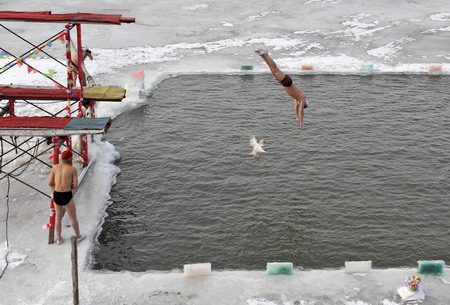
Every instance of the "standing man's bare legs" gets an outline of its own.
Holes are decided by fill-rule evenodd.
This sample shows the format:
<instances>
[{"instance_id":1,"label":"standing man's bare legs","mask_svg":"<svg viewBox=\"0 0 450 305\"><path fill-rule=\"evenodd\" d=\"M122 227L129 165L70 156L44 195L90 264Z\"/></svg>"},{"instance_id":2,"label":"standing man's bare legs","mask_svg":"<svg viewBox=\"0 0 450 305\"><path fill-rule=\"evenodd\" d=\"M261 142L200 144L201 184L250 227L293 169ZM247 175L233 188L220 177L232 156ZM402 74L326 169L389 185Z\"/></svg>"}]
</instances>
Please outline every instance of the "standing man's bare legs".
<instances>
[{"instance_id":1,"label":"standing man's bare legs","mask_svg":"<svg viewBox=\"0 0 450 305\"><path fill-rule=\"evenodd\" d=\"M80 237L79 226L77 218L75 204L73 200L71 200L66 206L66 210L69 216L72 226L73 229L75 233L75 235L78 239Z\"/></svg>"},{"instance_id":2,"label":"standing man's bare legs","mask_svg":"<svg viewBox=\"0 0 450 305\"><path fill-rule=\"evenodd\" d=\"M80 242L83 238L84 240L84 235L80 235L79 226L78 220L77 219L75 203L74 203L73 199L65 206L64 207L69 216L75 235L79 240ZM61 231L62 231L63 206L61 206L57 204L55 204L55 210L56 214L55 223L56 236L56 240L58 244L62 243Z\"/></svg>"},{"instance_id":3,"label":"standing man's bare legs","mask_svg":"<svg viewBox=\"0 0 450 305\"><path fill-rule=\"evenodd\" d=\"M62 206L58 205L55 202L55 214L56 212L55 219L55 223L56 239L57 243L61 243L62 241L61 232L62 226L61 224L63 215L62 214Z\"/></svg>"}]
</instances>

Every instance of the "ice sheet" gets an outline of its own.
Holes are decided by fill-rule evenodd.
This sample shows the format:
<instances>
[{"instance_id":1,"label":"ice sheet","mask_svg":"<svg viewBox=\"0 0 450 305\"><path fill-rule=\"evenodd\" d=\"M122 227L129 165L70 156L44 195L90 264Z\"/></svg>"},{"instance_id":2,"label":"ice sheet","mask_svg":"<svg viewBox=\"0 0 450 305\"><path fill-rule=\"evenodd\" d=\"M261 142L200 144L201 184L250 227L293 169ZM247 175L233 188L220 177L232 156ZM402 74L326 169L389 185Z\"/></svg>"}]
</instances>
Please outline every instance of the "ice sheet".
<instances>
[{"instance_id":1,"label":"ice sheet","mask_svg":"<svg viewBox=\"0 0 450 305\"><path fill-rule=\"evenodd\" d=\"M90 47L95 60L86 62L87 69L99 84L125 86L132 72L145 71L144 86L148 94L164 79L178 74L201 73L269 73L266 66L253 50L260 47L268 48L280 67L287 73L361 73L361 66L373 64L373 73L428 73L429 64L442 64L442 74L450 74L450 54L445 42L450 12L447 1L435 0L424 3L404 3L393 6L390 1L288 1L278 4L268 0L256 1L211 1L188 4L177 1L134 1L130 3L114 0L61 2L46 0L31 2L3 1L0 10L51 10L56 13L81 12L104 13L119 13L127 17L136 17L136 24L117 26L83 26L83 44ZM97 271L89 270L90 258L109 203L109 191L120 169L112 163L120 156L111 143L98 138L90 147L91 158L97 159L76 197L81 230L89 236L79 247L81 304L359 304L400 304L395 290L402 285L405 277L418 271L413 267L382 270L373 269L367 276L348 275L341 270L301 270L294 267L294 276L269 276L263 271L216 271L206 278L184 278L182 269L165 272L144 271L140 273ZM0 270L6 265L3 258L8 251L9 265L0 283L1 304L66 304L71 302L70 253L68 243L59 246L47 244L47 232L40 228L49 220L48 198L11 181L8 226L9 248L5 240L7 180L2 179L0 185ZM448 280L424 276L421 287L428 296L428 304L450 304ZM54 85L49 81L21 66L0 75L0 84ZM3 23L37 43L64 26L15 23ZM148 101L133 96L122 103L106 103L99 105L98 116L114 117L123 112L140 106ZM28 62L44 73L55 70L55 80L64 83L66 76L65 67L40 54ZM36 161L22 176L26 181L45 189L49 170ZM1 31L0 39L9 43L2 46L16 56L28 45ZM37 111L23 104L17 104L18 115L40 115ZM56 42L49 52L64 61L64 47ZM65 106L65 102L45 105L46 109L55 110ZM315 72L300 70L301 65L312 65ZM240 65L253 65L253 70L243 72ZM12 57L0 58L0 65L10 62ZM66 240L72 233L70 228L63 228Z\"/></svg>"}]
</instances>

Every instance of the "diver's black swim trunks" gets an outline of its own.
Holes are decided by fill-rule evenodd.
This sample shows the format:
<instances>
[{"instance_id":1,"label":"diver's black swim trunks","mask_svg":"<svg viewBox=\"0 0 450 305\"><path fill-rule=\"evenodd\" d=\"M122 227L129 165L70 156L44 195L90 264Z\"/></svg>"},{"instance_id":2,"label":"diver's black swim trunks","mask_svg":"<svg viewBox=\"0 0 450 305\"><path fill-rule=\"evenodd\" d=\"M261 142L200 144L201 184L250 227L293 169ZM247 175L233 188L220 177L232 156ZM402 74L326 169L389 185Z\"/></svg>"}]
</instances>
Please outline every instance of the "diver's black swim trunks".
<instances>
[{"instance_id":1,"label":"diver's black swim trunks","mask_svg":"<svg viewBox=\"0 0 450 305\"><path fill-rule=\"evenodd\" d=\"M280 80L280 84L284 86L285 87L290 87L293 83L291 77L289 75L285 74L285 76L281 82Z\"/></svg>"},{"instance_id":2,"label":"diver's black swim trunks","mask_svg":"<svg viewBox=\"0 0 450 305\"><path fill-rule=\"evenodd\" d=\"M64 192L60 192L54 191L53 196L55 203L61 206L64 206L68 204L71 200L73 196L72 193L72 191Z\"/></svg>"}]
</instances>

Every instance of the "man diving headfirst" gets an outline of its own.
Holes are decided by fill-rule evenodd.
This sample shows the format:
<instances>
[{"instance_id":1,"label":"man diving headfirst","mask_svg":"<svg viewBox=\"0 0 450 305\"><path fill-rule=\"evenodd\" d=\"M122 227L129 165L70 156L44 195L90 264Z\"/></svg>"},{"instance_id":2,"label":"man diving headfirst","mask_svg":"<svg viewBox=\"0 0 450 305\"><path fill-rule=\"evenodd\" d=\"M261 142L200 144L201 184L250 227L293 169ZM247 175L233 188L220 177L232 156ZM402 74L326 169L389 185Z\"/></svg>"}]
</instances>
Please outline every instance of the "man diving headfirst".
<instances>
[{"instance_id":1,"label":"man diving headfirst","mask_svg":"<svg viewBox=\"0 0 450 305\"><path fill-rule=\"evenodd\" d=\"M273 59L268 55L268 50L258 49L254 52L260 55L269 67L272 73L284 88L287 93L294 99L294 109L297 123L299 127L303 126L304 109L308 107L309 104L303 91L295 85L293 83L291 77L280 70L277 66Z\"/></svg>"}]
</instances>

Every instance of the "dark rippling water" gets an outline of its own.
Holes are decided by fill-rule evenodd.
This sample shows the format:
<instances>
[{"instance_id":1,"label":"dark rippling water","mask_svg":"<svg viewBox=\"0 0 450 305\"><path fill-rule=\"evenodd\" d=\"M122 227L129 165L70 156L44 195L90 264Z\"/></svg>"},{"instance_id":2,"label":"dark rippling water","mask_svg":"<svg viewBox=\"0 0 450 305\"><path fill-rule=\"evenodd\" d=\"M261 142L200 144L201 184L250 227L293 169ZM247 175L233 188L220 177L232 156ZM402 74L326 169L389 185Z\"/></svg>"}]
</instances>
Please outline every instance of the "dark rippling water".
<instances>
[{"instance_id":1,"label":"dark rippling water","mask_svg":"<svg viewBox=\"0 0 450 305\"><path fill-rule=\"evenodd\" d=\"M268 261L287 261L306 268L342 267L345 260L372 260L375 268L415 266L418 259L443 259L450 262L450 247L449 166L450 160L449 77L431 78L427 76L294 76L294 82L303 88L312 102L311 107L305 111L304 129L300 131L295 122L292 101L270 75L242 76L212 75L187 75L165 80L151 96L149 105L123 114L115 120L107 138L121 152L121 160L117 164L122 171L112 191L113 204L107 209L108 215L99 239L99 248L94 258L94 267L100 269L142 271L181 268L188 263L211 262L214 269L264 269ZM248 141L251 135L270 141L260 163L251 159Z\"/></svg>"}]
</instances>

